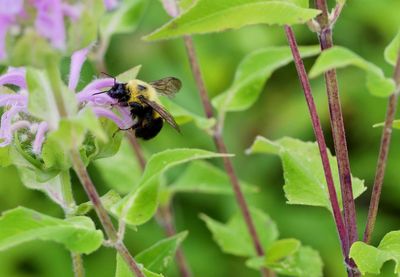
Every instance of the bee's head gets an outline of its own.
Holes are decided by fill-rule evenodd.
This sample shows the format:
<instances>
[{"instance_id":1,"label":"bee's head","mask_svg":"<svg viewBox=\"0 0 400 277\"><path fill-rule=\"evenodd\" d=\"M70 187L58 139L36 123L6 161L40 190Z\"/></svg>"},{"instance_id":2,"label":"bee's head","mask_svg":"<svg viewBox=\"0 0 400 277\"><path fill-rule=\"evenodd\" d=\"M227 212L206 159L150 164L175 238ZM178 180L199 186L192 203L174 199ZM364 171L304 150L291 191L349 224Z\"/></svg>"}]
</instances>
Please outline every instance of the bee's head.
<instances>
[{"instance_id":1,"label":"bee's head","mask_svg":"<svg viewBox=\"0 0 400 277\"><path fill-rule=\"evenodd\" d=\"M118 83L116 82L112 87L111 89L107 91L107 93L111 98L119 100L125 100L127 97L129 100L129 93L126 88L126 84L124 83Z\"/></svg>"}]
</instances>

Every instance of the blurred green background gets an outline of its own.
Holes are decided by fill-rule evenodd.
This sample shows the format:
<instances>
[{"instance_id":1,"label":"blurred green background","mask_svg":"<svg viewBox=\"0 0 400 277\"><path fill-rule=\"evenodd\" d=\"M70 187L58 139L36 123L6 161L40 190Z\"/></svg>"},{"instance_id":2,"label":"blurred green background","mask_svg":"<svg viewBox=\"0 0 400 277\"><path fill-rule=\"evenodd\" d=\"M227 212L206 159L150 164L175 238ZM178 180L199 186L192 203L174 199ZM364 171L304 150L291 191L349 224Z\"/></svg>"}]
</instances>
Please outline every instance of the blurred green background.
<instances>
[{"instance_id":1,"label":"blurred green background","mask_svg":"<svg viewBox=\"0 0 400 277\"><path fill-rule=\"evenodd\" d=\"M273 139L289 136L305 140L314 141L309 115L293 64L276 71L267 84L257 103L247 111L228 114L224 135L229 151L236 154L234 164L240 178L259 187L261 193L247 196L248 201L268 213L278 225L281 238L294 237L320 251L324 262L324 277L345 276L338 240L333 221L327 210L320 208L286 205L282 188L283 184L281 163L277 157L262 155L246 156L244 152L258 134ZM143 42L140 38L169 20L159 1L149 1L138 29L134 33L114 36L106 56L107 73L117 74L138 64L143 66L138 78L149 81L168 76L178 76L183 82L183 90L176 96L176 102L199 115L203 112L190 70L182 39L152 43ZM379 147L381 129L371 126L384 120L387 100L369 95L366 89L364 73L354 67L338 71L351 166L354 175L365 180L368 189L356 202L360 236L364 228ZM243 260L221 252L198 215L204 213L220 221L226 221L237 209L233 196L180 194L174 200L177 230L189 230L189 236L182 246L195 276L219 277L224 276L259 276L258 272L245 268ZM335 28L334 37L335 43L350 48L358 54L382 67L388 76L394 70L384 62L383 51L400 26L400 0L353 0L348 2ZM237 65L248 52L268 46L286 45L286 39L282 27L251 26L238 30L194 37L204 77L211 97L227 89L232 81ZM69 254L63 247L54 243L38 241L24 244L0 254L0 277L41 276L72 276L71 264ZM394 131L388 165L373 242L375 246L386 232L400 229L398 215L400 211L400 172L396 163L400 153L400 131ZM56 216L64 216L61 210L41 193L24 188L13 167L0 168L0 212L21 205ZM154 140L140 143L148 154L175 147L193 147L215 150L210 138L192 124L182 125L182 136L167 127ZM163 229L153 220L139 228L137 232L129 230L126 239L129 248L136 253L164 237ZM93 254L84 258L88 276L113 276L115 269L115 255L112 249L102 248ZM333 151L323 77L311 81L329 147ZM317 37L302 25L294 29L300 45L318 45ZM96 167L92 165L89 169L100 192L105 193L108 189ZM84 68L84 84L98 74L87 62ZM87 201L75 177L75 194L78 201ZM380 276L393 276L394 262L389 262L384 267L384 273ZM171 265L168 276L178 276L175 265ZM309 70L314 59L307 59L305 63ZM169 177L172 181L176 174L172 172ZM221 161L213 161L221 167Z\"/></svg>"}]
</instances>

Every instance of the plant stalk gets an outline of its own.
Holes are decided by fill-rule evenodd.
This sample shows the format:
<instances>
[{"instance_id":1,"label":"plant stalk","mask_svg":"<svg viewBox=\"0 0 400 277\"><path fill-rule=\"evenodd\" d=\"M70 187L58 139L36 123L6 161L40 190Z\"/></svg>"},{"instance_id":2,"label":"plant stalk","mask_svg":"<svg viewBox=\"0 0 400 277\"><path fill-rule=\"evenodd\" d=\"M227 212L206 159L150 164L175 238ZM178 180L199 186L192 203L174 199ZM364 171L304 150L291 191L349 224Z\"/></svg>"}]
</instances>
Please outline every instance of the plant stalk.
<instances>
[{"instance_id":1,"label":"plant stalk","mask_svg":"<svg viewBox=\"0 0 400 277\"><path fill-rule=\"evenodd\" d=\"M71 183L69 170L65 170L60 172L61 189L63 198L65 202L64 211L66 218L73 216L75 211L76 203L73 195ZM70 251L72 262L73 267L74 277L85 277L85 271L82 257L80 253Z\"/></svg>"},{"instance_id":2,"label":"plant stalk","mask_svg":"<svg viewBox=\"0 0 400 277\"><path fill-rule=\"evenodd\" d=\"M71 256L73 265L74 273L74 277L83 277L85 276L85 272L83 264L83 260L81 254L77 253L71 252Z\"/></svg>"},{"instance_id":3,"label":"plant stalk","mask_svg":"<svg viewBox=\"0 0 400 277\"><path fill-rule=\"evenodd\" d=\"M255 249L258 256L264 256L264 252L262 245L258 236L247 204L243 193L240 187L239 181L234 169L231 159L228 156L223 157L223 161L226 172L229 177L236 200L241 211ZM204 82L195 50L193 41L190 36L185 36L184 41L193 76L195 80L201 99L205 114L208 119L213 118L213 110ZM219 153L224 154L228 154L226 146L219 128L214 128L213 139ZM276 276L273 272L263 267L261 271L262 276Z\"/></svg>"},{"instance_id":4,"label":"plant stalk","mask_svg":"<svg viewBox=\"0 0 400 277\"><path fill-rule=\"evenodd\" d=\"M335 68L326 72L325 73L325 79L329 105L331 126L335 150L337 158L339 173L343 206L344 219L348 240L348 248L358 239L356 220L356 212L352 189L352 184L350 167L343 117L341 107L337 77ZM332 47L333 45L332 30L330 25L326 0L315 0L315 6L323 13L316 18L321 28L319 35L320 46L323 51ZM349 263L350 268L354 266ZM346 250L348 254L349 249Z\"/></svg>"},{"instance_id":5,"label":"plant stalk","mask_svg":"<svg viewBox=\"0 0 400 277\"><path fill-rule=\"evenodd\" d=\"M315 136L317 141L328 189L329 197L334 219L338 233L344 258L346 258L347 254L346 249L348 249L348 244L345 227L343 221L335 187L327 151L326 143L317 110L312 93L311 85L302 60L293 30L290 26L286 25L284 28L289 44L302 88L305 96L309 111Z\"/></svg>"},{"instance_id":6,"label":"plant stalk","mask_svg":"<svg viewBox=\"0 0 400 277\"><path fill-rule=\"evenodd\" d=\"M392 125L395 118L396 109L398 102L400 82L400 51L399 51L394 74L394 79L397 87L395 92L389 97L384 127L382 134L378 160L373 189L370 202L366 227L364 233L363 241L367 243L370 242L376 220L380 198L382 188L384 179L385 171L390 144L392 131Z\"/></svg>"},{"instance_id":7,"label":"plant stalk","mask_svg":"<svg viewBox=\"0 0 400 277\"><path fill-rule=\"evenodd\" d=\"M174 221L170 203L166 205L168 206L161 206L157 212L157 216L158 216L161 222L159 222L163 225L166 235L169 237L176 235L176 232L173 221ZM176 259L178 267L180 274L180 276L184 277L188 277L192 276L187 262L181 247L179 247L176 252Z\"/></svg>"},{"instance_id":8,"label":"plant stalk","mask_svg":"<svg viewBox=\"0 0 400 277\"><path fill-rule=\"evenodd\" d=\"M173 221L173 214L169 203L168 206L160 207L157 211L157 216L160 220L160 224L162 225L167 236L170 237L176 235L176 232ZM136 157L143 172L147 163L141 147L140 146L133 132L134 131L128 131L127 135L131 145L136 155ZM176 260L179 272L180 272L180 276L185 277L189 277L192 275L190 271L189 266L187 262L181 247L176 250Z\"/></svg>"},{"instance_id":9,"label":"plant stalk","mask_svg":"<svg viewBox=\"0 0 400 277\"><path fill-rule=\"evenodd\" d=\"M91 180L89 175L78 151L75 149L71 151L71 158L74 169L89 198L93 205L95 211L98 216L106 234L112 245L118 252L124 260L129 267L132 273L136 274L137 277L145 277L141 270L139 266L134 259L125 246L121 238L119 238L116 230L107 212L101 202L100 197L94 185Z\"/></svg>"}]
</instances>

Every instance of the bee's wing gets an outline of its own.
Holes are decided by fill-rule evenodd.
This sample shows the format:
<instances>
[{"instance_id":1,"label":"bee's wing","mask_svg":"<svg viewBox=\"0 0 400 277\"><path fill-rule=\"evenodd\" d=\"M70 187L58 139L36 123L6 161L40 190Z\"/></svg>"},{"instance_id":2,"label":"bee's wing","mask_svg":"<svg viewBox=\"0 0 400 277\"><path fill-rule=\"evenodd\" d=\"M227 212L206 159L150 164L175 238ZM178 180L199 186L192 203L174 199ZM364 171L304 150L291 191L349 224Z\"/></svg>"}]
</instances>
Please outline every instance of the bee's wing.
<instances>
[{"instance_id":1,"label":"bee's wing","mask_svg":"<svg viewBox=\"0 0 400 277\"><path fill-rule=\"evenodd\" d=\"M149 84L156 89L157 92L163 95L170 96L172 96L179 91L182 85L181 81L178 79L174 77L167 77L162 79L150 82Z\"/></svg>"},{"instance_id":2,"label":"bee's wing","mask_svg":"<svg viewBox=\"0 0 400 277\"><path fill-rule=\"evenodd\" d=\"M180 130L179 126L174 119L172 115L161 106L155 102L148 99L143 96L139 96L139 99L144 103L148 105L154 109L166 122L179 132L180 132Z\"/></svg>"}]
</instances>

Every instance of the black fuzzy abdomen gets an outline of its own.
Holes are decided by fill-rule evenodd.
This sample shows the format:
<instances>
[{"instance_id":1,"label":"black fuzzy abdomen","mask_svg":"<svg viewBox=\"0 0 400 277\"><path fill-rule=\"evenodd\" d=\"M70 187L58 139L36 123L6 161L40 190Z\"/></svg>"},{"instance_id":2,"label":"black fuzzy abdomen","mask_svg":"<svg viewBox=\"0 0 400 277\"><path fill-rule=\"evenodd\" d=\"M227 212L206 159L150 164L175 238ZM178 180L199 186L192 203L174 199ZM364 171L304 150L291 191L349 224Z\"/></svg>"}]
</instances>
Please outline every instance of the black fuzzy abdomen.
<instances>
[{"instance_id":1,"label":"black fuzzy abdomen","mask_svg":"<svg viewBox=\"0 0 400 277\"><path fill-rule=\"evenodd\" d=\"M135 129L135 133L136 137L141 138L145 140L148 140L154 137L159 133L162 128L163 124L163 119L159 117L157 118L153 118L141 126L140 126Z\"/></svg>"}]
</instances>

